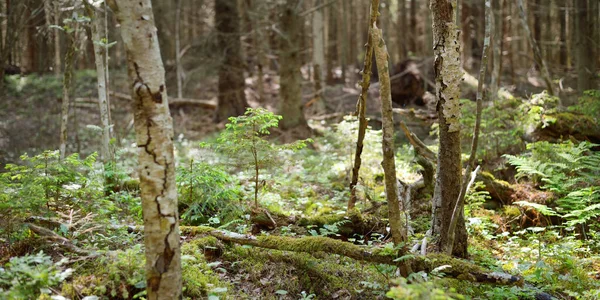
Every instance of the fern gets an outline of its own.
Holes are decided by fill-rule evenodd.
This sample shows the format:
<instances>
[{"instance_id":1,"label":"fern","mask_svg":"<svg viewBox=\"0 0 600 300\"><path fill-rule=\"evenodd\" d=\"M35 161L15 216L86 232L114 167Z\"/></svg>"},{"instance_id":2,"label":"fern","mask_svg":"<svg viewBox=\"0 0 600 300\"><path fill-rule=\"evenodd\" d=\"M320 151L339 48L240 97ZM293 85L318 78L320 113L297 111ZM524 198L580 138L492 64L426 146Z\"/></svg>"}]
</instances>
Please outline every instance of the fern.
<instances>
[{"instance_id":1,"label":"fern","mask_svg":"<svg viewBox=\"0 0 600 300\"><path fill-rule=\"evenodd\" d=\"M542 184L541 188L554 192L559 198L556 202L558 206L553 210L543 205L522 201L516 203L520 205L532 207L546 215L558 215L567 220L567 225L572 226L579 224L584 224L600 215L600 153L590 150L600 145L587 142L582 142L576 145L569 141L559 144L552 144L548 142L539 142L528 145L529 153L520 156L504 155L510 165L514 165L517 171L516 179L528 178L537 184Z\"/></svg>"}]
</instances>

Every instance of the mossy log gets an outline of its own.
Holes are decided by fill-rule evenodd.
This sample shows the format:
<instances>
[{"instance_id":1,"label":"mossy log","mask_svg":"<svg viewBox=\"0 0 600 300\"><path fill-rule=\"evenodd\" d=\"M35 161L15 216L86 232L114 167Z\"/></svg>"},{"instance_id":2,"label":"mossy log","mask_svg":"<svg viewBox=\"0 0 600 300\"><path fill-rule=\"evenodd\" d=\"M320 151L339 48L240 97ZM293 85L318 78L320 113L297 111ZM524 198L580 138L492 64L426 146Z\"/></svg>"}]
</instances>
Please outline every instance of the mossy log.
<instances>
[{"instance_id":1,"label":"mossy log","mask_svg":"<svg viewBox=\"0 0 600 300\"><path fill-rule=\"evenodd\" d=\"M503 180L498 179L494 177L494 175L488 172L479 172L476 178L477 181L482 181L485 185L485 189L490 195L492 201L498 203L498 205L510 205L513 201L513 196L517 190L511 184Z\"/></svg>"},{"instance_id":2,"label":"mossy log","mask_svg":"<svg viewBox=\"0 0 600 300\"><path fill-rule=\"evenodd\" d=\"M362 235L366 235L377 232L378 233L385 234L386 227L388 223L380 216L376 214L362 213L358 209L353 209L346 214L340 215L325 215L313 217L307 217L301 218L295 223L301 227L306 227L313 226L322 227L325 225L337 224L338 232L341 236L349 238L354 236L355 234ZM382 205L374 205L375 211L382 207Z\"/></svg>"},{"instance_id":3,"label":"mossy log","mask_svg":"<svg viewBox=\"0 0 600 300\"><path fill-rule=\"evenodd\" d=\"M597 123L593 117L586 115L569 112L562 112L543 115L543 119L528 137L533 141L550 141L563 140L572 137L578 140L589 140L593 142L600 142L600 124Z\"/></svg>"},{"instance_id":4,"label":"mossy log","mask_svg":"<svg viewBox=\"0 0 600 300\"><path fill-rule=\"evenodd\" d=\"M407 256L405 251L400 250L398 255L390 255L387 251L380 248L365 247L321 236L309 236L298 238L269 235L270 236L255 236L235 233L203 226L193 227L181 226L181 234L198 235L210 235L223 241L269 249L315 254L321 252L339 255L362 261L381 264L396 265L410 263L415 272L422 271L429 272L439 267L449 266L442 271L449 276L465 280L476 282L519 285L523 284L523 279L519 277L497 272L489 272L472 263L440 254L432 254L425 256ZM396 259L402 257L406 259Z\"/></svg>"}]
</instances>

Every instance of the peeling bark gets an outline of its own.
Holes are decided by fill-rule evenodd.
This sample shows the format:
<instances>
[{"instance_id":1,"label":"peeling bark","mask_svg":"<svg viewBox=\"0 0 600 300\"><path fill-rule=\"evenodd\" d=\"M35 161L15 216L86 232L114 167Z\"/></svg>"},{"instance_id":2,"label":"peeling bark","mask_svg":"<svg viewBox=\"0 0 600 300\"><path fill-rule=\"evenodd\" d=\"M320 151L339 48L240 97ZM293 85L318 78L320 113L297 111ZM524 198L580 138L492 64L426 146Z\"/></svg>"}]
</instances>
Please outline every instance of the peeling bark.
<instances>
[{"instance_id":1,"label":"peeling bark","mask_svg":"<svg viewBox=\"0 0 600 300\"><path fill-rule=\"evenodd\" d=\"M161 58L156 28L150 0L131 1L121 0L110 0L109 4L121 25L121 32L124 44L127 51L128 71L133 99L136 140L138 147L140 184L144 224L144 240L146 252L147 299L179 299L181 295L181 275L177 197L175 182L175 164L173 150L173 135L172 120L169 110L165 81L164 69Z\"/></svg>"},{"instance_id":2,"label":"peeling bark","mask_svg":"<svg viewBox=\"0 0 600 300\"><path fill-rule=\"evenodd\" d=\"M457 0L431 0L431 6L433 25L435 59L434 64L438 118L439 122L439 147L436 183L432 208L432 232L440 237L436 246L437 251L441 251L449 241L447 231L450 225L453 210L459 195L461 184L461 169L460 126L459 122L460 114L460 86L462 75L460 64L460 48L454 14ZM453 255L460 257L467 257L467 237L462 210L459 215L456 233L456 238L453 249Z\"/></svg>"}]
</instances>

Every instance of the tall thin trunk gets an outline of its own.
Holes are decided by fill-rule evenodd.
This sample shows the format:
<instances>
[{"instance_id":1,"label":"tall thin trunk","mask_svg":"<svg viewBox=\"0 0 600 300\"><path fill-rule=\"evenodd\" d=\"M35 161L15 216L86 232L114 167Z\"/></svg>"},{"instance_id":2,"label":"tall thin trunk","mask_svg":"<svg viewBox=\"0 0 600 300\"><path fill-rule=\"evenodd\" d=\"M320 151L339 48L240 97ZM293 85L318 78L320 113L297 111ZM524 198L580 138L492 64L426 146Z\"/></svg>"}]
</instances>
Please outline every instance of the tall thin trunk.
<instances>
[{"instance_id":1,"label":"tall thin trunk","mask_svg":"<svg viewBox=\"0 0 600 300\"><path fill-rule=\"evenodd\" d=\"M175 28L175 49L176 71L177 95L178 98L183 98L183 87L182 83L183 71L181 61L181 57L180 53L181 49L181 10L182 0L176 0Z\"/></svg>"},{"instance_id":2,"label":"tall thin trunk","mask_svg":"<svg viewBox=\"0 0 600 300\"><path fill-rule=\"evenodd\" d=\"M324 85L323 80L325 76L325 39L324 16L323 12L324 8L322 8L315 11L312 15L312 21L313 57L313 67L316 97L320 98L322 89ZM313 6L318 6L322 4L322 0L316 0Z\"/></svg>"},{"instance_id":3,"label":"tall thin trunk","mask_svg":"<svg viewBox=\"0 0 600 300\"><path fill-rule=\"evenodd\" d=\"M461 30L460 39L461 37L462 55L461 59L462 63L462 67L466 70L470 70L472 66L471 64L472 58L472 46L471 37L472 33L471 26L471 13L470 4L465 0L459 0L461 9L461 22L460 26Z\"/></svg>"},{"instance_id":4,"label":"tall thin trunk","mask_svg":"<svg viewBox=\"0 0 600 300\"><path fill-rule=\"evenodd\" d=\"M382 121L382 129L383 133L382 140L383 161L381 162L384 172L384 179L390 226L390 230L394 244L397 245L407 240L407 234L403 226L398 191L398 182L396 174L395 159L394 134L394 127L389 70L388 54L381 30L374 26L371 31L374 47L374 53L379 75Z\"/></svg>"},{"instance_id":5,"label":"tall thin trunk","mask_svg":"<svg viewBox=\"0 0 600 300\"><path fill-rule=\"evenodd\" d=\"M146 257L147 298L151 300L166 299L180 299L182 290L180 241L177 205L177 192L175 182L175 163L173 149L173 134L172 119L170 115L165 80L165 73L161 57L151 1L147 0L130 1L126 0L109 0L109 4L121 25L121 33L128 58L128 71L133 102L138 159L142 205L144 220L144 238Z\"/></svg>"},{"instance_id":6,"label":"tall thin trunk","mask_svg":"<svg viewBox=\"0 0 600 300\"><path fill-rule=\"evenodd\" d=\"M70 102L70 93L72 82L72 73L74 58L77 48L77 37L78 35L76 28L70 39L70 45L67 51L65 58L65 68L63 76L63 93L61 115L60 144L59 148L60 152L60 158L63 159L66 155L67 137L68 139L67 129L69 120Z\"/></svg>"},{"instance_id":7,"label":"tall thin trunk","mask_svg":"<svg viewBox=\"0 0 600 300\"><path fill-rule=\"evenodd\" d=\"M460 118L460 83L463 75L460 66L460 47L457 38L457 30L454 17L454 9L456 5L456 0L431 0L431 7L433 24L434 46L435 58L434 63L438 117L439 123L439 147L436 184L433 207L432 233L441 235L437 247L439 252L448 247L453 248L453 254L460 257L467 257L467 237L463 213L458 214L455 239L453 245L449 245L449 237L447 233L451 221L453 208L455 207L460 191L461 183Z\"/></svg>"},{"instance_id":8,"label":"tall thin trunk","mask_svg":"<svg viewBox=\"0 0 600 300\"><path fill-rule=\"evenodd\" d=\"M418 7L417 0L411 0L410 3L410 14L409 21L410 19L409 35L409 39L408 43L413 56L418 55L417 40L417 15Z\"/></svg>"},{"instance_id":9,"label":"tall thin trunk","mask_svg":"<svg viewBox=\"0 0 600 300\"><path fill-rule=\"evenodd\" d=\"M568 45L567 38L567 24L566 19L567 13L566 8L566 4L561 3L557 3L558 9L558 14L560 26L560 35L559 42L560 42L559 61L561 66L565 71L568 67L568 52L567 43Z\"/></svg>"},{"instance_id":10,"label":"tall thin trunk","mask_svg":"<svg viewBox=\"0 0 600 300\"><path fill-rule=\"evenodd\" d=\"M541 51L529 27L528 22L527 15L525 11L524 6L523 0L518 0L518 4L521 22L522 22L522 26L525 31L526 38L527 38L532 49L534 54L534 59L536 64L541 71L542 72L542 76L549 94L554 96L554 91L552 82L551 77L546 64L542 56Z\"/></svg>"},{"instance_id":11,"label":"tall thin trunk","mask_svg":"<svg viewBox=\"0 0 600 300\"><path fill-rule=\"evenodd\" d=\"M370 34L365 47L365 51L362 74L362 80L360 84L361 88L361 92L357 103L356 112L359 121L358 136L350 186L351 196L348 202L347 211L350 212L355 206L357 200L356 191L356 186L358 182L360 168L362 162L361 157L363 149L363 143L367 128L366 107L368 92L370 84L373 56L373 36ZM372 27L377 22L379 1L377 0L373 0L370 13L369 32L370 32Z\"/></svg>"},{"instance_id":12,"label":"tall thin trunk","mask_svg":"<svg viewBox=\"0 0 600 300\"><path fill-rule=\"evenodd\" d=\"M397 14L398 18L397 23L397 33L404 33L401 38L398 34L397 40L398 42L397 48L399 52L399 61L406 59L408 55L408 51L406 37L408 36L406 33L407 28L406 7L406 0L398 0L398 7Z\"/></svg>"},{"instance_id":13,"label":"tall thin trunk","mask_svg":"<svg viewBox=\"0 0 600 300\"><path fill-rule=\"evenodd\" d=\"M99 105L100 117L102 127L101 158L102 162L107 163L113 161L113 156L110 147L110 142L111 136L110 132L109 107L107 98L108 94L107 77L107 66L105 63L106 48L102 45L101 41L105 38L106 34L104 23L104 15L107 11L102 11L93 7L86 0L84 2L88 14L92 20L91 36L94 52L94 57L97 75L97 85ZM106 39L103 43L107 43Z\"/></svg>"},{"instance_id":14,"label":"tall thin trunk","mask_svg":"<svg viewBox=\"0 0 600 300\"><path fill-rule=\"evenodd\" d=\"M491 100L495 101L497 97L501 74L502 56L503 26L502 9L500 0L492 0L492 19L494 20L487 22L485 32L483 55L487 55L486 50L485 39L490 37L492 35L493 52L492 59L493 66L490 87ZM491 33L488 33L490 26L493 28ZM486 7L486 17L489 12ZM480 69L484 68L480 65ZM482 55L482 62L484 59ZM489 23L492 22L493 26ZM481 77L481 78L485 79L485 77Z\"/></svg>"},{"instance_id":15,"label":"tall thin trunk","mask_svg":"<svg viewBox=\"0 0 600 300\"><path fill-rule=\"evenodd\" d=\"M600 52L600 39L599 32L600 32L598 20L600 19L599 14L599 9L600 1L596 0L590 0L589 4L588 17L588 41L590 45L589 49L590 53L590 63L589 67L590 71L590 79L591 89L597 86L596 81L598 69L597 69Z\"/></svg>"},{"instance_id":16,"label":"tall thin trunk","mask_svg":"<svg viewBox=\"0 0 600 300\"><path fill-rule=\"evenodd\" d=\"M61 71L62 71L61 60L60 36L56 30L55 29L54 36L54 72L56 76L60 75ZM60 26L60 20L61 16L60 11L60 2L55 0L54 5L54 25Z\"/></svg>"}]
</instances>

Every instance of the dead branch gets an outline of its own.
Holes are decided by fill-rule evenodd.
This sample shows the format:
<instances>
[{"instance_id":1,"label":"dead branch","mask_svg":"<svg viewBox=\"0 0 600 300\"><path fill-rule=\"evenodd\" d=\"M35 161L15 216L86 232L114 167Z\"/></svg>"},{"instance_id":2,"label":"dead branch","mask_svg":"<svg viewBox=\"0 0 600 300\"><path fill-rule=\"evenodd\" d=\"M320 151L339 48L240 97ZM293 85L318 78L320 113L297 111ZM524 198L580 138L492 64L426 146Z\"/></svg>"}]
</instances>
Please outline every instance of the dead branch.
<instances>
[{"instance_id":1,"label":"dead branch","mask_svg":"<svg viewBox=\"0 0 600 300\"><path fill-rule=\"evenodd\" d=\"M88 256L93 255L94 251L82 249L76 246L69 240L65 238L46 228L34 225L30 223L26 223L30 230L40 236L50 241L55 242L60 247L68 251L79 255Z\"/></svg>"}]
</instances>

